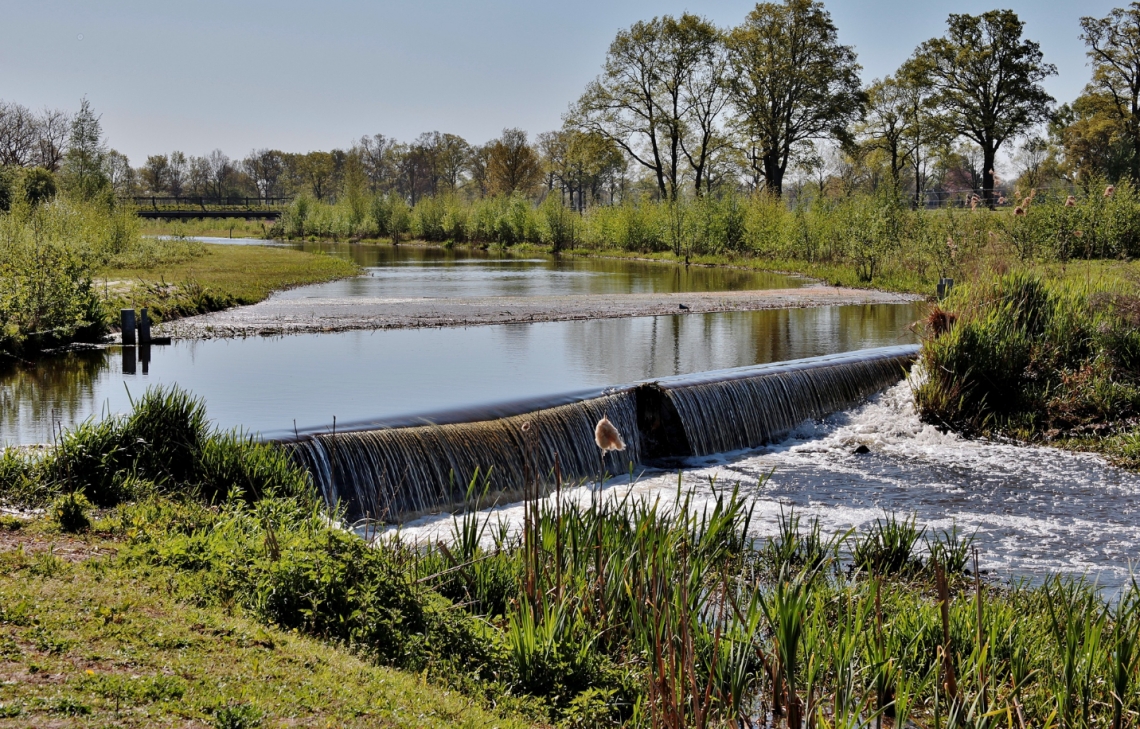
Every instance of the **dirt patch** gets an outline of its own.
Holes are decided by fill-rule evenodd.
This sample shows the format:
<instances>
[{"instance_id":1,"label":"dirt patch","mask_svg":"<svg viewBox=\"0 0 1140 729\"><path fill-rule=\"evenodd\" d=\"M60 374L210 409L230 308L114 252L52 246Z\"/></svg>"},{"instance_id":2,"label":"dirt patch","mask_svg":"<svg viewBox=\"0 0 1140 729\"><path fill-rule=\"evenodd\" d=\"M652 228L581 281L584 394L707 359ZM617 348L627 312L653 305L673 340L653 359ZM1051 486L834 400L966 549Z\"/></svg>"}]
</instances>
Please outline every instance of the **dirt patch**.
<instances>
[{"instance_id":1,"label":"dirt patch","mask_svg":"<svg viewBox=\"0 0 1140 729\"><path fill-rule=\"evenodd\" d=\"M108 547L106 543L96 543L81 536L31 531L27 528L15 529L0 527L0 556L8 557L13 552L22 550L25 556L32 557L44 553L49 553L61 560L74 563L97 557L113 556L117 550Z\"/></svg>"}]
</instances>

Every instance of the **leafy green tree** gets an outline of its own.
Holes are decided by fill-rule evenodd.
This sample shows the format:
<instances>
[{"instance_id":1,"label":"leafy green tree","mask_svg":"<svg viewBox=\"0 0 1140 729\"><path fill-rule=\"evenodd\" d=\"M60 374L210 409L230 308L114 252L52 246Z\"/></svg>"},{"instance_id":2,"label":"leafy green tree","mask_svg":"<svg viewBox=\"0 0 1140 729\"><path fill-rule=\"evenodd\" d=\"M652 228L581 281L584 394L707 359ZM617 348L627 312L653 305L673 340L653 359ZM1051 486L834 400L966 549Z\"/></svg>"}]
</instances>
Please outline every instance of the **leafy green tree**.
<instances>
[{"instance_id":1,"label":"leafy green tree","mask_svg":"<svg viewBox=\"0 0 1140 729\"><path fill-rule=\"evenodd\" d=\"M93 111L88 100L85 98L81 100L80 110L72 120L67 152L65 156L63 169L65 190L80 199L91 200L105 193L111 186L105 170L105 159L107 151L102 138L100 119Z\"/></svg>"},{"instance_id":2,"label":"leafy green tree","mask_svg":"<svg viewBox=\"0 0 1140 729\"><path fill-rule=\"evenodd\" d=\"M686 161L694 173L694 184L701 186L709 159L723 143L716 133L718 118L725 105L723 82L724 63L720 34L709 21L686 13L677 19L669 16L636 23L630 29L619 32L608 51L601 76L590 84L565 119L570 124L608 139L653 175L659 196L664 199L676 198Z\"/></svg>"},{"instance_id":3,"label":"leafy green tree","mask_svg":"<svg viewBox=\"0 0 1140 729\"><path fill-rule=\"evenodd\" d=\"M1108 94L1087 91L1071 103L1058 109L1049 127L1064 149L1065 167L1074 178L1081 181L1103 176L1114 180L1128 174L1131 168L1134 149L1127 126L1117 112L1115 102Z\"/></svg>"},{"instance_id":4,"label":"leafy green tree","mask_svg":"<svg viewBox=\"0 0 1140 729\"><path fill-rule=\"evenodd\" d=\"M145 164L140 171L140 176L146 190L154 194L161 194L169 191L170 161L165 154L148 156Z\"/></svg>"},{"instance_id":5,"label":"leafy green tree","mask_svg":"<svg viewBox=\"0 0 1140 729\"><path fill-rule=\"evenodd\" d=\"M982 188L986 202L993 204L994 170L997 152L1004 142L1028 131L1049 118L1052 100L1039 83L1056 72L1055 66L1045 63L1038 43L1023 39L1023 24L1013 11L995 10L980 15L951 14L948 19L948 33L943 37L929 40L919 46L913 59L914 66L928 78L935 89L935 100L946 122L956 135L968 138L980 147L982 155Z\"/></svg>"},{"instance_id":6,"label":"leafy green tree","mask_svg":"<svg viewBox=\"0 0 1140 729\"><path fill-rule=\"evenodd\" d=\"M542 166L538 154L528 142L526 132L519 129L504 129L501 137L491 142L487 163L487 176L491 193L510 194L517 192L528 193L542 182Z\"/></svg>"},{"instance_id":7,"label":"leafy green tree","mask_svg":"<svg viewBox=\"0 0 1140 729\"><path fill-rule=\"evenodd\" d=\"M846 127L861 115L865 98L860 86L859 70L854 49L838 43L836 28L822 3L814 0L786 0L781 3L759 3L742 25L730 31L726 41L730 66L729 91L738 124L757 147L755 157L764 177L766 189L778 196L782 194L784 176L794 151L810 140L828 137L847 138Z\"/></svg>"},{"instance_id":8,"label":"leafy green tree","mask_svg":"<svg viewBox=\"0 0 1140 729\"><path fill-rule=\"evenodd\" d=\"M1122 128L1130 144L1129 170L1133 180L1140 180L1140 3L1132 2L1127 9L1116 8L1103 18L1084 17L1080 20L1082 29L1081 38L1088 48L1087 54L1093 67L1092 80L1086 92L1098 96L1101 111L1112 116Z\"/></svg>"},{"instance_id":9,"label":"leafy green tree","mask_svg":"<svg viewBox=\"0 0 1140 729\"><path fill-rule=\"evenodd\" d=\"M58 189L54 175L48 170L41 167L26 169L21 176L19 188L23 200L29 205L34 207L55 197Z\"/></svg>"}]
</instances>

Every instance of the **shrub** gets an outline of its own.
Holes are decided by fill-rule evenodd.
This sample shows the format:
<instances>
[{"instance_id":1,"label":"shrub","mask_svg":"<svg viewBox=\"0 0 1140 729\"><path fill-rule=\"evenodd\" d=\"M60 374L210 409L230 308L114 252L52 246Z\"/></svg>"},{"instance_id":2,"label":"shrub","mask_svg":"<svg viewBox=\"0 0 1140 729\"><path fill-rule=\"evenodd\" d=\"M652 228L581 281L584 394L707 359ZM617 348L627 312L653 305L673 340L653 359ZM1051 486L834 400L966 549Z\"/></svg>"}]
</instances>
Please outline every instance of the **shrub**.
<instances>
[{"instance_id":1,"label":"shrub","mask_svg":"<svg viewBox=\"0 0 1140 729\"><path fill-rule=\"evenodd\" d=\"M91 503L81 492L72 492L58 497L53 503L50 510L51 518L64 532L75 533L86 531L90 526L90 520L87 513L91 507Z\"/></svg>"},{"instance_id":2,"label":"shrub","mask_svg":"<svg viewBox=\"0 0 1140 729\"><path fill-rule=\"evenodd\" d=\"M264 713L248 703L236 703L220 707L215 711L214 724L215 729L254 729L263 725Z\"/></svg>"},{"instance_id":3,"label":"shrub","mask_svg":"<svg viewBox=\"0 0 1140 729\"><path fill-rule=\"evenodd\" d=\"M1132 312L1137 300L1134 294L1089 295L1086 290L1069 285L1047 284L1030 274L1010 274L982 284L961 288L946 304L957 321L941 334L927 339L920 354L924 379L915 388L916 401L925 420L961 431L1080 432L1081 428L1126 422L1140 413L1140 334Z\"/></svg>"}]
</instances>

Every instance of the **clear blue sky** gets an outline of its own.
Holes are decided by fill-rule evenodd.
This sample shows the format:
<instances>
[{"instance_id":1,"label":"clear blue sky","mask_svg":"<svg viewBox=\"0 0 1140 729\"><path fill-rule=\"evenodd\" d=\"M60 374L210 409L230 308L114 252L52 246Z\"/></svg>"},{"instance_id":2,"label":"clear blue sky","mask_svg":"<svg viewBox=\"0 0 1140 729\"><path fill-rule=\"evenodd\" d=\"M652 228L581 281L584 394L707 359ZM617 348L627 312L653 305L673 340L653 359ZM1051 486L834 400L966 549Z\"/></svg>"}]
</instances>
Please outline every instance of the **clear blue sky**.
<instances>
[{"instance_id":1,"label":"clear blue sky","mask_svg":"<svg viewBox=\"0 0 1140 729\"><path fill-rule=\"evenodd\" d=\"M300 152L346 146L363 134L381 133L407 140L426 130L454 132L477 144L497 135L504 126L518 126L535 133L557 127L567 106L599 71L606 48L617 30L654 15L696 12L725 27L740 22L754 4L740 0L695 3L672 0L579 1L563 3L516 0L387 2L356 0L297 1L0 0L0 98L39 108L46 105L74 110L85 94L101 117L110 143L140 165L147 154L178 149L198 155L217 147L238 158L259 146ZM1075 98L1089 76L1077 22L1081 15L1102 15L1123 2L1046 0L993 3L968 0L952 3L893 0L831 0L826 3L838 27L841 41L856 47L866 81L892 72L922 40L942 33L948 12L976 12L1011 6L1026 23L1026 35L1039 43L1060 74L1045 85L1060 102Z\"/></svg>"}]
</instances>

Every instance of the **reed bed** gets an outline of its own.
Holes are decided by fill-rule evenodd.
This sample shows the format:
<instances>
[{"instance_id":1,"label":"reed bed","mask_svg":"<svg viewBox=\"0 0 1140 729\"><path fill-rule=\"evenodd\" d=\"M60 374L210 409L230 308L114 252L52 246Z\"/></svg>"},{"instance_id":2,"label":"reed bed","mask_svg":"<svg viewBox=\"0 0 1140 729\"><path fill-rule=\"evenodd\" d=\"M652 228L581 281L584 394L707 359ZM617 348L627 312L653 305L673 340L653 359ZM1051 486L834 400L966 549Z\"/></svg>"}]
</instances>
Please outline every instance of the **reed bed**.
<instances>
[{"instance_id":1,"label":"reed bed","mask_svg":"<svg viewBox=\"0 0 1140 729\"><path fill-rule=\"evenodd\" d=\"M972 539L955 530L933 533L909 519L888 514L863 532L824 536L817 520L803 524L798 514L783 514L776 538L755 539L749 502L738 489L716 489L715 484L699 493L679 488L673 499L608 498L579 509L562 497L528 499L522 527L513 532L475 512L456 518L450 540L430 545L385 544L408 560L417 576L469 612L502 627L519 689L544 698L557 712L575 713L574 696L603 696L606 721L615 725L666 727L744 726L801 727L963 726L1133 727L1140 707L1137 640L1140 636L1140 592L1136 585L1106 599L1088 580L1053 578L1036 585L995 586L980 578Z\"/></svg>"},{"instance_id":2,"label":"reed bed","mask_svg":"<svg viewBox=\"0 0 1140 729\"><path fill-rule=\"evenodd\" d=\"M659 255L685 260L762 259L777 270L802 270L830 281L929 292L940 277L971 279L998 266L1062 264L1078 260L1116 260L1140 255L1140 196L1130 183L1122 183L1105 196L1104 186L1093 181L1069 200L1058 196L1018 197L1016 210L969 208L934 210L913 210L910 201L884 193L815 198L795 205L763 195L730 194L669 202L633 198L616 205L595 206L582 213L565 208L555 194L537 204L520 196L469 199L455 195L421 198L413 207L396 195L329 203L298 198L269 233L286 238L423 240L436 243L511 246L526 243L546 246L554 252L570 250Z\"/></svg>"}]
</instances>

